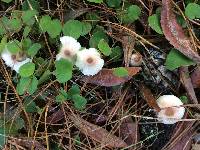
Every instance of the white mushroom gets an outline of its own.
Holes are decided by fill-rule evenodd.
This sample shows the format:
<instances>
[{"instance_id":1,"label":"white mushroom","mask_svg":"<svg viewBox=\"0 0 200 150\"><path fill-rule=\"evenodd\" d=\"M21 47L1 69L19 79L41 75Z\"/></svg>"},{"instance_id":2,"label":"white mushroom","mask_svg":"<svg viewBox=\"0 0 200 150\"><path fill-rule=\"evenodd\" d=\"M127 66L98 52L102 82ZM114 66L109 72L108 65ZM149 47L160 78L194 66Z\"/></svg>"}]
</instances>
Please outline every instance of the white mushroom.
<instances>
[{"instance_id":1,"label":"white mushroom","mask_svg":"<svg viewBox=\"0 0 200 150\"><path fill-rule=\"evenodd\" d=\"M26 57L26 56L23 52L19 52L16 54L11 54L6 47L1 54L1 57L4 61L7 66L10 67L18 73L19 73L19 68L23 65L28 62L30 62L33 60L31 59Z\"/></svg>"},{"instance_id":2,"label":"white mushroom","mask_svg":"<svg viewBox=\"0 0 200 150\"><path fill-rule=\"evenodd\" d=\"M76 55L79 50L80 50L81 46L79 42L75 39L72 37L68 36L64 36L60 38L60 41L62 45L60 51L56 56L56 60L60 60L62 58L67 59L71 61Z\"/></svg>"},{"instance_id":3,"label":"white mushroom","mask_svg":"<svg viewBox=\"0 0 200 150\"><path fill-rule=\"evenodd\" d=\"M94 48L88 48L90 49L85 49L78 52L77 55L77 59L75 64L81 71L84 75L94 75L98 73L102 68L104 64L104 60L102 58L101 60L100 53Z\"/></svg>"},{"instance_id":4,"label":"white mushroom","mask_svg":"<svg viewBox=\"0 0 200 150\"><path fill-rule=\"evenodd\" d=\"M161 108L160 112L158 112L158 120L165 124L173 124L177 122L182 118L183 118L185 112L185 108L180 106L180 105L184 105L183 104L179 98L173 95L164 95L162 96L157 99L157 103L160 108Z\"/></svg>"}]
</instances>

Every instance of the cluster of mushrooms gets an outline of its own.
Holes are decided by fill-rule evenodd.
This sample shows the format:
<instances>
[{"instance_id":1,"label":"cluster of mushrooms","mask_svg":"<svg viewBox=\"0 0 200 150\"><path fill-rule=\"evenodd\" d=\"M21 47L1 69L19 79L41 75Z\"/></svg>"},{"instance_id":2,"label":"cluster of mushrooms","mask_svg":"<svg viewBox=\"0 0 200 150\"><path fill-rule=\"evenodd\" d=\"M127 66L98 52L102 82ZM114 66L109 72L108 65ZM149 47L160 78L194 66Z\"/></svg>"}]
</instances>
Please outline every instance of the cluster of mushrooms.
<instances>
[{"instance_id":1,"label":"cluster of mushrooms","mask_svg":"<svg viewBox=\"0 0 200 150\"><path fill-rule=\"evenodd\" d=\"M104 64L104 61L101 57L99 52L94 48L85 49L81 49L81 45L80 44L77 40L72 37L68 36L64 36L60 38L61 46L59 53L56 56L56 61L59 61L61 59L66 59L70 61L76 65L83 74L88 76L97 74L102 68ZM157 99L157 104L161 109L158 113L157 111L158 121L159 121L165 124L173 124L177 122L182 118L183 118L185 112L185 108L180 105L184 105L183 104L179 98L173 95L163 95ZM6 65L10 67L18 73L19 72L19 68L26 63L31 62L33 58L28 58L24 53L20 52L16 54L11 54L7 48L6 45L5 47L2 53L1 52L1 57L4 61ZM131 58L131 64L132 66L137 65L135 66L141 65L142 61L140 56L133 54Z\"/></svg>"}]
</instances>

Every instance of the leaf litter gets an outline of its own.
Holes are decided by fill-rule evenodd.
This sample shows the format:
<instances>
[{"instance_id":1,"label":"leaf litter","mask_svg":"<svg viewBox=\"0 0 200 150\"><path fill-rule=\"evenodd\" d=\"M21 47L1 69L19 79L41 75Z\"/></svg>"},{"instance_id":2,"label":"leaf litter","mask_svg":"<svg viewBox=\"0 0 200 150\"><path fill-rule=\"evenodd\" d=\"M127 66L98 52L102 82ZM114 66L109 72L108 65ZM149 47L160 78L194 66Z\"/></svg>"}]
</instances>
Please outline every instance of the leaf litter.
<instances>
[{"instance_id":1,"label":"leaf litter","mask_svg":"<svg viewBox=\"0 0 200 150\"><path fill-rule=\"evenodd\" d=\"M175 94L178 96L187 95L189 100L188 103L198 108L199 102L199 95L198 91L200 86L199 67L194 65L187 67L176 68L170 72L176 76L174 83L174 76L169 76L165 73L166 68L153 60L148 59L147 50L153 47L155 52L162 47L162 43L155 41L157 34L150 30L148 23L148 15L151 15L151 10L158 5L162 5L161 14L161 26L165 37L158 38L161 42L166 42L165 38L170 42L171 46L164 44L164 50L158 50L163 54L167 52L169 47L173 47L199 65L200 59L193 37L186 36L185 31L177 22L176 15L180 13L175 12L173 8L174 2L171 0L162 0L162 4L159 2L152 2L149 4L145 1L139 1L133 2L142 8L142 15L146 15L146 19L141 18L135 23L131 23L127 25L120 22L115 23L117 9L113 4L111 9L107 7L107 1L103 4L96 4L97 0L92 3L77 1L68 3L62 2L71 8L66 11L62 10L64 5L56 5L55 14L62 18L62 23L72 19L77 20L81 19L92 24L93 28L88 35L81 36L80 40L86 48L89 37L94 35L96 28L94 28L95 24L101 25L106 28L101 31L105 33L106 40L108 35L112 38L114 46L122 46L124 57L115 62L109 60L102 70L97 75L91 76L76 76L76 73L68 82L61 85L56 81L51 84L44 82L44 85L38 88L40 94L32 95L27 92L23 96L19 96L15 88L16 79L4 65L1 59L0 89L2 90L0 94L1 100L11 100L13 93L20 103L20 108L23 108L22 101L26 95L33 100L35 113L28 113L23 109L24 115L19 114L28 121L23 128L20 128L20 136L24 136L26 139L19 137L15 138L10 136L4 149L11 147L33 149L48 149L49 147L79 149L114 149L118 148L131 149L184 149L197 148L198 150L199 145L194 143L191 139L198 131L199 122L195 120L195 116L200 113L195 109L184 106L187 110L185 117L182 121L174 125L166 126L156 122L155 111L161 111L156 102L156 96L164 94ZM59 104L55 102L55 98L61 86L66 93L72 86L73 83L80 87L80 95L86 95L88 102L85 110L77 110L67 97L64 102ZM129 67L131 54L138 50L146 62L140 67ZM152 68L157 71L155 74L155 80L164 81L164 79L159 77L158 72L163 69L162 76L169 77L168 85L153 81L148 78L153 75L144 71L144 65L152 72ZM128 74L123 76L118 76L113 73L116 67L122 66L127 70ZM52 39L46 39L47 32L44 36L46 44L49 50L54 50ZM54 11L49 4L44 7L44 11L54 16ZM4 101L0 103L8 109L13 102ZM94 19L97 13L101 14L97 18L101 16L101 20ZM53 59L54 51L50 52L50 57ZM140 26L141 22L145 29L141 31ZM158 67L148 67L157 63ZM169 84L174 85L173 91ZM181 4L176 3L181 9ZM167 58L162 58L161 63ZM37 71L35 77L39 77ZM189 22L193 24L196 20ZM7 86L5 81L9 81ZM45 57L48 55L45 51ZM30 0L31 4L35 4ZM107 60L107 56L103 56ZM51 65L47 68L51 69ZM44 93L48 90L48 94ZM193 118L193 121L188 119ZM84 7L78 8L83 5Z\"/></svg>"}]
</instances>

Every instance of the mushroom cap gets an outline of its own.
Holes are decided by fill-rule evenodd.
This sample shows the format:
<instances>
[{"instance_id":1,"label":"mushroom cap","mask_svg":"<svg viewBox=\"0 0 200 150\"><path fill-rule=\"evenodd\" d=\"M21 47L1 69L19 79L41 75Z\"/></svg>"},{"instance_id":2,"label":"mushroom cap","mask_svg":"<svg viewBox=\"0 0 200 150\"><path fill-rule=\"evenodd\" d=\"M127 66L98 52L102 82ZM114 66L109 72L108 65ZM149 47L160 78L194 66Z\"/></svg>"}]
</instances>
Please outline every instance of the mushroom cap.
<instances>
[{"instance_id":1,"label":"mushroom cap","mask_svg":"<svg viewBox=\"0 0 200 150\"><path fill-rule=\"evenodd\" d=\"M160 108L161 108L160 112L158 112L157 117L158 115L158 120L165 124L173 124L177 122L182 118L183 118L185 112L185 108L183 107L179 107L177 106L183 105L182 101L177 97L173 95L162 95L164 96L160 96L157 100L157 103ZM174 106L176 107L173 107Z\"/></svg>"},{"instance_id":2,"label":"mushroom cap","mask_svg":"<svg viewBox=\"0 0 200 150\"><path fill-rule=\"evenodd\" d=\"M19 73L19 71L20 67L26 63L31 62L32 60L32 59L22 56L24 57L22 61L15 60L11 57L13 57L13 54L10 53L6 47L1 54L1 57L4 61L7 66L10 67L18 73Z\"/></svg>"},{"instance_id":3,"label":"mushroom cap","mask_svg":"<svg viewBox=\"0 0 200 150\"><path fill-rule=\"evenodd\" d=\"M142 64L142 59L143 61L142 56L140 53L133 53L131 56L130 61L130 65L133 66L141 66Z\"/></svg>"},{"instance_id":4,"label":"mushroom cap","mask_svg":"<svg viewBox=\"0 0 200 150\"><path fill-rule=\"evenodd\" d=\"M60 41L62 45L61 46L60 51L56 56L56 60L60 60L62 58L70 60L74 59L73 58L77 53L80 49L81 47L80 43L75 39L73 37L67 36L62 36L64 37L60 37Z\"/></svg>"},{"instance_id":5,"label":"mushroom cap","mask_svg":"<svg viewBox=\"0 0 200 150\"><path fill-rule=\"evenodd\" d=\"M80 51L77 53L77 57L75 65L79 68L84 75L94 75L98 73L102 68L104 64L104 61L100 56L99 52L94 48L88 48L90 49L85 49Z\"/></svg>"}]
</instances>

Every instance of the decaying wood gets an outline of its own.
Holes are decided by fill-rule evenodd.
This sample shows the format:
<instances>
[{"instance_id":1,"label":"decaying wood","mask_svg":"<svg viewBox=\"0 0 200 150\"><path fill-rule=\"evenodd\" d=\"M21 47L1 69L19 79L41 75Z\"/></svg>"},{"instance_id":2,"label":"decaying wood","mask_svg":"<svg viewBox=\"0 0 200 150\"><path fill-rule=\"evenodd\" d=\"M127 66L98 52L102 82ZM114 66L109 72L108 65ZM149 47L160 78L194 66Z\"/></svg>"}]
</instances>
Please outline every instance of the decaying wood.
<instances>
[{"instance_id":1,"label":"decaying wood","mask_svg":"<svg viewBox=\"0 0 200 150\"><path fill-rule=\"evenodd\" d=\"M77 115L76 115L72 114L74 115L69 115L69 117L73 122L78 129L83 133L88 136L92 139L100 143L101 143L101 147L120 148L124 148L128 146L123 140L109 132L103 128L88 122Z\"/></svg>"},{"instance_id":2,"label":"decaying wood","mask_svg":"<svg viewBox=\"0 0 200 150\"><path fill-rule=\"evenodd\" d=\"M199 64L200 62L200 57L196 51L195 52L195 48L189 37L188 37L184 34L184 30L182 28L177 22L176 17L173 11L172 6L172 0L162 0L162 4L161 19L161 24L163 31L164 34L167 40L177 49L186 56L193 60Z\"/></svg>"}]
</instances>

